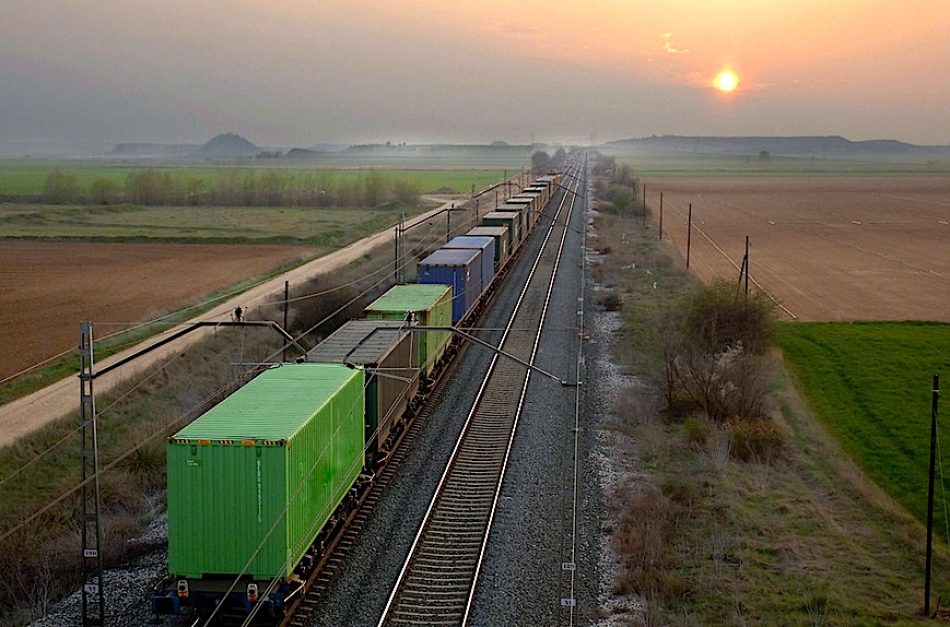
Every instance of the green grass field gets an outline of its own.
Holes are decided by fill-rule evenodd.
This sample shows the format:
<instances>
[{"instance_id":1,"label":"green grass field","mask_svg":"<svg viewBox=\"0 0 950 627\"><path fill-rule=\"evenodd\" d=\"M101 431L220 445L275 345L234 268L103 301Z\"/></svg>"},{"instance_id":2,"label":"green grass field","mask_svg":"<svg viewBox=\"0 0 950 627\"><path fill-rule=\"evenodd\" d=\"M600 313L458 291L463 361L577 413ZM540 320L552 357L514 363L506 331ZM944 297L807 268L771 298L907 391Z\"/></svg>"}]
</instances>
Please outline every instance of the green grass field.
<instances>
[{"instance_id":1,"label":"green grass field","mask_svg":"<svg viewBox=\"0 0 950 627\"><path fill-rule=\"evenodd\" d=\"M776 177L791 177L812 176L823 177L846 176L950 176L950 160L916 160L900 161L819 159L788 157L772 157L768 163L759 163L757 158L737 155L685 155L675 154L640 156L617 154L617 163L628 163L638 177L731 177L735 176Z\"/></svg>"},{"instance_id":2,"label":"green grass field","mask_svg":"<svg viewBox=\"0 0 950 627\"><path fill-rule=\"evenodd\" d=\"M57 170L76 175L84 192L93 181L100 178L113 181L121 190L128 175L133 172L152 169L181 180L196 178L204 180L207 185L212 185L219 177L235 174L239 177L250 171L257 173L275 172L283 179L301 179L307 176L319 176L329 172L336 184L346 184L364 176L368 167L336 168L317 168L304 163L297 167L280 167L265 163L252 166L233 166L181 165L181 162L169 161L113 163L101 160L0 160L0 195L12 196L41 194L48 173ZM390 179L403 178L415 180L424 193L445 187L460 193L470 192L473 184L477 191L499 181L506 174L503 168L443 168L435 169L401 169L384 167L379 169Z\"/></svg>"},{"instance_id":3,"label":"green grass field","mask_svg":"<svg viewBox=\"0 0 950 627\"><path fill-rule=\"evenodd\" d=\"M60 206L0 204L0 238L80 239L106 241L139 241L302 244L313 246L339 246L394 224L401 210L408 216L416 215L427 207L414 208L394 205L384 209L274 207L144 207L133 205L69 207Z\"/></svg>"},{"instance_id":4,"label":"green grass field","mask_svg":"<svg viewBox=\"0 0 950 627\"><path fill-rule=\"evenodd\" d=\"M783 324L778 331L778 339L789 367L812 407L847 452L873 480L921 521L926 521L927 486L932 376L942 374L944 388L950 388L950 324L912 322L876 323L805 323ZM950 492L950 426L940 432L939 442L945 465L943 490L938 489L935 510L936 528L941 537L947 535L949 503L943 503L943 492ZM941 425L950 424L950 403L943 402Z\"/></svg>"}]
</instances>

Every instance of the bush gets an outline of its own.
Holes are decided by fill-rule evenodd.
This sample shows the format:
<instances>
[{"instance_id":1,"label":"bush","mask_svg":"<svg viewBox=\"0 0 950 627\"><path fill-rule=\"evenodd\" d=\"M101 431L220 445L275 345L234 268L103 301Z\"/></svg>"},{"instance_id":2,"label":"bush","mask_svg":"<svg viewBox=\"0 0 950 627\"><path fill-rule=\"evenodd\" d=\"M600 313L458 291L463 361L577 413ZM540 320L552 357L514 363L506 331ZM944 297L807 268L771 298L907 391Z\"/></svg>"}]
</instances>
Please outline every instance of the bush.
<instances>
[{"instance_id":1,"label":"bush","mask_svg":"<svg viewBox=\"0 0 950 627\"><path fill-rule=\"evenodd\" d=\"M616 292L610 291L598 297L597 302L604 310L612 312L620 310L622 308L623 300Z\"/></svg>"},{"instance_id":2,"label":"bush","mask_svg":"<svg viewBox=\"0 0 950 627\"><path fill-rule=\"evenodd\" d=\"M684 332L686 341L709 353L720 353L738 345L753 353L763 353L768 347L772 337L774 308L772 303L764 293L756 292L749 295L739 294L734 284L721 280L717 280L693 293L687 300Z\"/></svg>"},{"instance_id":3,"label":"bush","mask_svg":"<svg viewBox=\"0 0 950 627\"><path fill-rule=\"evenodd\" d=\"M672 407L676 399L683 398L702 411L707 418L720 422L735 417L752 419L764 416L767 393L767 375L770 368L765 352L769 345L772 331L772 306L766 297L737 295L734 286L720 281L700 289L686 298L686 302L671 302L660 320L659 347L663 362L663 386L668 405Z\"/></svg>"},{"instance_id":4,"label":"bush","mask_svg":"<svg viewBox=\"0 0 950 627\"><path fill-rule=\"evenodd\" d=\"M787 436L784 429L769 419L759 419L753 420L740 418L736 418L729 421L728 425L731 438L733 456L742 461L770 464L783 455Z\"/></svg>"},{"instance_id":5,"label":"bush","mask_svg":"<svg viewBox=\"0 0 950 627\"><path fill-rule=\"evenodd\" d=\"M43 191L43 201L52 204L61 204L74 203L78 201L80 196L81 186L78 177L72 174L66 173L60 170L53 170L47 174L44 184Z\"/></svg>"}]
</instances>

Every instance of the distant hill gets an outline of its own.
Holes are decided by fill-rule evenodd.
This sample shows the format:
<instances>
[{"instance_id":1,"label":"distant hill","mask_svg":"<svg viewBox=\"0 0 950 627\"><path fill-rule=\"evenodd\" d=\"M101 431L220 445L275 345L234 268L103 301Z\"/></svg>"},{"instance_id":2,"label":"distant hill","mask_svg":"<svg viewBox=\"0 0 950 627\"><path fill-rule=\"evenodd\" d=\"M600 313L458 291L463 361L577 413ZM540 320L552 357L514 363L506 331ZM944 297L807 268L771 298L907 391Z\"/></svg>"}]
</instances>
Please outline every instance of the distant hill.
<instances>
[{"instance_id":1,"label":"distant hill","mask_svg":"<svg viewBox=\"0 0 950 627\"><path fill-rule=\"evenodd\" d=\"M828 158L841 157L892 157L897 156L920 157L950 157L950 146L922 146L894 140L884 140L852 141L840 136L744 137L716 137L664 135L613 141L603 144L602 148L612 152L680 152L706 154L732 154L757 155L763 151L780 156L802 156Z\"/></svg>"},{"instance_id":2,"label":"distant hill","mask_svg":"<svg viewBox=\"0 0 950 627\"><path fill-rule=\"evenodd\" d=\"M292 159L297 158L311 158L317 156L318 152L312 150L301 148L293 148L284 155L285 158L290 158Z\"/></svg>"},{"instance_id":3,"label":"distant hill","mask_svg":"<svg viewBox=\"0 0 950 627\"><path fill-rule=\"evenodd\" d=\"M192 154L196 156L207 157L252 157L261 152L260 148L237 134L231 133L227 133L216 136L193 152Z\"/></svg>"}]
</instances>

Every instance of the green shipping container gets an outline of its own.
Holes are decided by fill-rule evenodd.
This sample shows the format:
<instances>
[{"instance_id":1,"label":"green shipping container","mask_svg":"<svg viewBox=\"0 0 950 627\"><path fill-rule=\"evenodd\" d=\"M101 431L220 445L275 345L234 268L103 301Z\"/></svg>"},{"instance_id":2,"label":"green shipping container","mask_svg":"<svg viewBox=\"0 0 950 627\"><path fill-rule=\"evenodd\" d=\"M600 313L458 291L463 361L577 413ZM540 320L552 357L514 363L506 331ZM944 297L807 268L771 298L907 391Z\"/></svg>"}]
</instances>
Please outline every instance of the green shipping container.
<instances>
[{"instance_id":1,"label":"green shipping container","mask_svg":"<svg viewBox=\"0 0 950 627\"><path fill-rule=\"evenodd\" d=\"M410 311L416 315L416 324L424 326L452 326L452 291L450 286L427 284L396 285L365 309L366 318L373 320L405 320ZM451 338L451 332L419 332L419 367L426 376L431 374L436 364L443 354Z\"/></svg>"},{"instance_id":2,"label":"green shipping container","mask_svg":"<svg viewBox=\"0 0 950 627\"><path fill-rule=\"evenodd\" d=\"M168 541L169 571L175 576L193 578L244 573L258 579L288 576L357 478L363 466L364 370L335 364L288 364L265 371L168 440L167 462L168 474Z\"/></svg>"}]
</instances>

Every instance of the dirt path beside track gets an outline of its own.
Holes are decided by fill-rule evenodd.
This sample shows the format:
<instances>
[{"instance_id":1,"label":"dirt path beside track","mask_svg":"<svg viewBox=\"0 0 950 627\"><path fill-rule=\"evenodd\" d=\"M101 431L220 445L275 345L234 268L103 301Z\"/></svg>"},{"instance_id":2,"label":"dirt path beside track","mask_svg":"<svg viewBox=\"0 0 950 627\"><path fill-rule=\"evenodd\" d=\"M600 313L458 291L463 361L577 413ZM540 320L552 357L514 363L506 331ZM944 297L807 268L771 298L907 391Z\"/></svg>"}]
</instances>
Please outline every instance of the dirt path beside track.
<instances>
[{"instance_id":1,"label":"dirt path beside track","mask_svg":"<svg viewBox=\"0 0 950 627\"><path fill-rule=\"evenodd\" d=\"M284 283L299 284L319 275L331 272L355 261L374 248L394 240L394 230L387 229L265 281L231 298L208 311L124 351L113 355L96 364L95 369L100 370L130 355L142 347L180 330L190 324L201 321L228 321L236 307L247 307L253 315L253 309L282 294ZM8 446L17 439L77 409L79 404L79 393L77 379L71 376L0 407L0 446ZM182 351L214 333L214 327L197 330L95 380L96 395L110 391L121 382L147 370L151 366ZM437 208L414 217L412 221L425 219L456 203L461 204L465 198L446 202ZM493 203L485 202L481 204L481 213L491 210Z\"/></svg>"}]
</instances>

